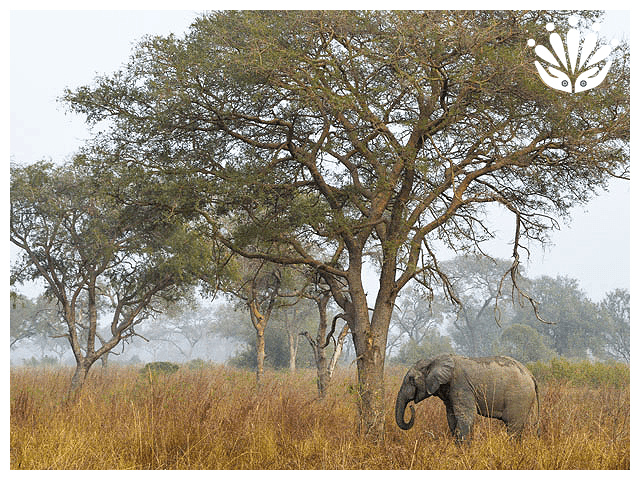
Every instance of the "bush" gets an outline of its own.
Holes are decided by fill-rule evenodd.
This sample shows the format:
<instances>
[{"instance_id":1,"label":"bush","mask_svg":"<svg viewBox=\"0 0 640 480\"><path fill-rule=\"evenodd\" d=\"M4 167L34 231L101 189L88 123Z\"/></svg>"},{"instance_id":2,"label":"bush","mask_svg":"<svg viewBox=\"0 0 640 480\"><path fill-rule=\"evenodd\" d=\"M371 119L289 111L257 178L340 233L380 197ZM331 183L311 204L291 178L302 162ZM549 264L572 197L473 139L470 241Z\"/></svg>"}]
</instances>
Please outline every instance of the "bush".
<instances>
[{"instance_id":1,"label":"bush","mask_svg":"<svg viewBox=\"0 0 640 480\"><path fill-rule=\"evenodd\" d=\"M549 363L540 361L527 365L538 381L547 382L551 380L570 383L577 386L581 385L598 387L599 386L612 386L619 387L628 386L630 382L630 370L629 365L621 363L607 362L592 363L586 360L575 362L559 357L553 357Z\"/></svg>"},{"instance_id":2,"label":"bush","mask_svg":"<svg viewBox=\"0 0 640 480\"><path fill-rule=\"evenodd\" d=\"M195 358L197 359L190 360L186 365L188 369L192 370L196 370L203 369L211 365L210 362L208 362L200 358Z\"/></svg>"},{"instance_id":3,"label":"bush","mask_svg":"<svg viewBox=\"0 0 640 480\"><path fill-rule=\"evenodd\" d=\"M547 360L552 357L552 351L545 343L544 337L529 325L513 324L504 329L502 334L494 347L494 352L499 355L508 355L523 363L542 361Z\"/></svg>"},{"instance_id":4,"label":"bush","mask_svg":"<svg viewBox=\"0 0 640 480\"><path fill-rule=\"evenodd\" d=\"M179 365L169 362L152 362L147 364L138 372L142 375L151 377L160 374L173 374L179 369Z\"/></svg>"}]
</instances>

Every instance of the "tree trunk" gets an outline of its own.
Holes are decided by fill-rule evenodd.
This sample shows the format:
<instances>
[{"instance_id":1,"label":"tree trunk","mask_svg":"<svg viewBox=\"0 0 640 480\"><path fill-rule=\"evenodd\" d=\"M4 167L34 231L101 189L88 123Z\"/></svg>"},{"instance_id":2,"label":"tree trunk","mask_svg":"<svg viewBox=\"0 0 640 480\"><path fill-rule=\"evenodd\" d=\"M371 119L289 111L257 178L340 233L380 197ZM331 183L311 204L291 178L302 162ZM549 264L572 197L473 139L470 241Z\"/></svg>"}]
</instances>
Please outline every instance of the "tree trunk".
<instances>
[{"instance_id":1,"label":"tree trunk","mask_svg":"<svg viewBox=\"0 0 640 480\"><path fill-rule=\"evenodd\" d=\"M370 441L377 443L384 441L385 409L384 368L387 337L394 303L400 288L395 279L396 270L393 250L384 250L384 259L380 277L379 288L374 308L370 318L366 295L362 280L362 255L358 243L351 243L349 250L349 266L346 278L348 286L348 293L344 291L343 283L337 281L329 275L324 277L330 287L333 298L344 311L344 317L351 332L356 353L359 424L359 433Z\"/></svg>"},{"instance_id":2,"label":"tree trunk","mask_svg":"<svg viewBox=\"0 0 640 480\"><path fill-rule=\"evenodd\" d=\"M385 405L384 370L387 336L394 302L397 294L394 283L395 269L383 266L380 278L380 285L373 311L370 318L366 297L359 274L354 280L349 282L349 288L353 308L351 313L352 319L351 331L356 352L358 379L358 409L360 417L359 431L361 435L372 442L379 443L384 440L385 412Z\"/></svg>"},{"instance_id":3,"label":"tree trunk","mask_svg":"<svg viewBox=\"0 0 640 480\"><path fill-rule=\"evenodd\" d=\"M256 327L256 337L257 359L256 376L257 384L260 385L262 381L264 374L265 351L265 347L264 328L260 328Z\"/></svg>"},{"instance_id":4,"label":"tree trunk","mask_svg":"<svg viewBox=\"0 0 640 480\"><path fill-rule=\"evenodd\" d=\"M314 350L317 368L317 383L319 398L324 399L329 386L338 360L341 354L344 342L349 330L348 325L345 325L335 342L335 348L331 358L327 366L326 347L316 344ZM323 330L323 336L318 335L318 340L324 344L325 340Z\"/></svg>"},{"instance_id":5,"label":"tree trunk","mask_svg":"<svg viewBox=\"0 0 640 480\"><path fill-rule=\"evenodd\" d=\"M314 299L318 308L319 318L318 327L315 340L306 331L304 334L307 338L312 348L314 356L314 361L316 365L317 375L316 381L319 399L324 399L330 382L331 376L326 367L326 354L324 345L326 341L327 318L326 311L330 296L329 294L324 294Z\"/></svg>"},{"instance_id":6,"label":"tree trunk","mask_svg":"<svg viewBox=\"0 0 640 480\"><path fill-rule=\"evenodd\" d=\"M326 359L325 350L322 346L324 342L324 338L319 334L314 340L309 333L305 331L300 334L306 337L312 349L317 373L316 382L318 390L318 395L320 399L324 399L331 375L326 367ZM322 326L322 322L320 324L319 331L320 333Z\"/></svg>"},{"instance_id":7,"label":"tree trunk","mask_svg":"<svg viewBox=\"0 0 640 480\"><path fill-rule=\"evenodd\" d=\"M295 326L297 315L297 308L293 308L291 315L285 310L283 314L285 329L287 333L289 352L289 370L291 374L294 374L296 370L296 362L299 343L299 336L296 332Z\"/></svg>"},{"instance_id":8,"label":"tree trunk","mask_svg":"<svg viewBox=\"0 0 640 480\"><path fill-rule=\"evenodd\" d=\"M373 347L357 362L358 372L358 410L360 418L359 433L369 440L376 443L383 441L384 437L385 415L385 407L384 398L385 394L384 383L384 359L375 353L379 348Z\"/></svg>"},{"instance_id":9,"label":"tree trunk","mask_svg":"<svg viewBox=\"0 0 640 480\"><path fill-rule=\"evenodd\" d=\"M370 324L365 298L364 307L355 309L355 329L352 329L352 336L356 350L358 390L358 409L360 418L359 431L364 437L374 442L382 442L384 435L384 366L386 335L376 335L374 327L374 317Z\"/></svg>"},{"instance_id":10,"label":"tree trunk","mask_svg":"<svg viewBox=\"0 0 640 480\"><path fill-rule=\"evenodd\" d=\"M296 361L298 345L298 336L289 328L287 332L288 333L289 353L289 369L291 374L294 374L296 370Z\"/></svg>"},{"instance_id":11,"label":"tree trunk","mask_svg":"<svg viewBox=\"0 0 640 480\"><path fill-rule=\"evenodd\" d=\"M338 360L343 350L344 342L349 331L349 326L345 324L342 330L337 339L335 349L331 359L327 368L329 378L331 378L335 369Z\"/></svg>"},{"instance_id":12,"label":"tree trunk","mask_svg":"<svg viewBox=\"0 0 640 480\"><path fill-rule=\"evenodd\" d=\"M256 300L254 298L249 304L250 314L252 323L256 331L256 352L257 358L256 374L257 384L260 385L264 374L265 350L265 342L264 333L268 322L269 312L263 314L259 311Z\"/></svg>"},{"instance_id":13,"label":"tree trunk","mask_svg":"<svg viewBox=\"0 0 640 480\"><path fill-rule=\"evenodd\" d=\"M77 363L75 371L72 377L71 383L69 391L69 399L75 399L82 389L83 386L89 371L90 365L87 361L83 361Z\"/></svg>"},{"instance_id":14,"label":"tree trunk","mask_svg":"<svg viewBox=\"0 0 640 480\"><path fill-rule=\"evenodd\" d=\"M323 358L317 365L317 380L316 380L318 392L318 396L320 400L323 400L326 396L327 391L330 383L331 378L326 368L326 359Z\"/></svg>"}]
</instances>

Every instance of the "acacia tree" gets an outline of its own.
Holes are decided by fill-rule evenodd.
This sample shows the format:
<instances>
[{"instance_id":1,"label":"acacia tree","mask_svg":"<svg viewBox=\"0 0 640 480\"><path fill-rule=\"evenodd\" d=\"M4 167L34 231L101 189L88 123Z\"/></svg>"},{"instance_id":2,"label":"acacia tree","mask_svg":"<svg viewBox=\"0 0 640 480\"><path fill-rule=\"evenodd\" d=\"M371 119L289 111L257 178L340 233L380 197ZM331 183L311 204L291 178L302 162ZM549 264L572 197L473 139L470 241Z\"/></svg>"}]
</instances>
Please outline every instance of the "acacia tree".
<instances>
[{"instance_id":1,"label":"acacia tree","mask_svg":"<svg viewBox=\"0 0 640 480\"><path fill-rule=\"evenodd\" d=\"M295 304L280 310L279 316L282 321L284 329L287 335L287 341L289 352L289 369L290 373L295 373L296 369L296 362L299 344L299 337L297 333L299 330L299 324L302 319L301 315L306 315L308 309L306 305L301 305Z\"/></svg>"},{"instance_id":2,"label":"acacia tree","mask_svg":"<svg viewBox=\"0 0 640 480\"><path fill-rule=\"evenodd\" d=\"M57 323L58 317L58 312L56 308L49 305L45 305L46 299L41 296L34 301L19 293L12 291L10 293L10 349L15 348L17 343L36 336L41 335L48 336L55 327L51 329L51 325Z\"/></svg>"},{"instance_id":3,"label":"acacia tree","mask_svg":"<svg viewBox=\"0 0 640 480\"><path fill-rule=\"evenodd\" d=\"M547 88L538 78L528 38L544 44L545 24L553 21L561 34L566 28L567 12L470 11L386 12L212 12L195 20L186 36L152 37L142 42L124 70L66 94L70 106L93 122L112 119L112 127L96 137L95 147L115 151L113 170L137 165L149 170L179 174L192 189L206 193L194 207L210 225L212 236L238 254L282 264L307 264L325 279L350 328L357 357L360 424L362 431L378 441L384 434L383 376L388 328L395 299L403 287L416 278L429 287L448 282L438 263L436 246L443 241L454 250L473 249L490 234L485 221L486 205L499 204L514 216L513 263L509 271L515 278L524 239L542 240L575 203L584 202L613 175L626 176L628 164L629 102L628 46L624 43L612 53L614 61L603 84L582 94L566 94ZM369 306L362 276L364 262L371 256L378 262L379 290ZM260 236L264 245L283 244L287 249L247 249L246 236ZM593 20L599 13L585 12L585 18Z\"/></svg>"},{"instance_id":4,"label":"acacia tree","mask_svg":"<svg viewBox=\"0 0 640 480\"><path fill-rule=\"evenodd\" d=\"M302 295L301 290L304 290L304 285L297 283L303 279L300 275L295 275L288 280L292 281L291 286L296 290L289 293L282 291L280 294L281 298L281 302L279 306L277 319L281 321L283 329L286 334L289 353L289 371L295 374L299 346L300 334L300 330L311 323L315 323L314 304Z\"/></svg>"},{"instance_id":5,"label":"acacia tree","mask_svg":"<svg viewBox=\"0 0 640 480\"><path fill-rule=\"evenodd\" d=\"M538 331L527 325L517 324L513 324L504 329L499 339L494 346L494 353L504 355L508 355L523 363L527 363L547 360L551 357L553 352L545 343L545 339Z\"/></svg>"},{"instance_id":6,"label":"acacia tree","mask_svg":"<svg viewBox=\"0 0 640 480\"><path fill-rule=\"evenodd\" d=\"M181 224L169 222L164 216L151 209L133 209L122 204L114 197L105 194L105 183L93 180L79 165L55 166L51 164L39 163L23 167L11 166L10 241L22 249L22 256L13 264L12 283L42 278L46 285L46 294L57 301L66 329L65 336L68 340L77 364L71 382L70 393L75 394L81 389L90 368L98 359L103 359L122 341L135 335L135 328L142 320L155 298L175 299L180 293L178 287L191 279L189 261L197 265L205 262L206 256L199 248L199 243L185 232ZM99 299L108 297L110 303L109 336L105 338L99 334Z\"/></svg>"}]
</instances>

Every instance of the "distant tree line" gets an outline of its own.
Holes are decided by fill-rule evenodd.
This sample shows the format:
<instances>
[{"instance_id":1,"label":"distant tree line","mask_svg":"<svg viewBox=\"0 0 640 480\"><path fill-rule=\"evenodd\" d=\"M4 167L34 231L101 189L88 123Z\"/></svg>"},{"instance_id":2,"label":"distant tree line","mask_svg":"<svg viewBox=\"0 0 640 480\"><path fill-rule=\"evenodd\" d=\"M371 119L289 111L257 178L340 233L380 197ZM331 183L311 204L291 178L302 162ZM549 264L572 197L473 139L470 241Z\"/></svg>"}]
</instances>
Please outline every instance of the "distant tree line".
<instances>
[{"instance_id":1,"label":"distant tree line","mask_svg":"<svg viewBox=\"0 0 640 480\"><path fill-rule=\"evenodd\" d=\"M513 301L509 286L498 287L507 261L480 257L460 256L443 264L463 305L459 308L440 295L431 296L416 286L400 297L393 313L387 352L393 362L407 364L442 353L453 352L470 356L509 355L523 362L547 361L556 356L575 359L630 361L630 295L627 289L615 289L598 302L592 301L580 288L578 280L564 276L553 277L522 278L521 284L538 303L539 314L543 321L537 319L530 304ZM233 366L257 369L257 343L246 304L238 301L221 302L217 307L201 305L192 297L166 306L140 329L140 336L149 341L145 345L155 359L162 359L169 353L185 362L193 360L196 347L214 336L220 342L233 340L239 347L228 361ZM313 300L301 298L294 302L283 296L274 310L271 324L265 331L265 365L270 368L295 370L314 366L314 352L304 334L318 325L318 315ZM11 313L10 343L13 349L25 343L37 348L45 364L60 359L68 352L68 342L62 337L63 325L57 306L43 295L33 300L14 293L11 297ZM342 354L342 363L353 361L353 355ZM353 348L347 338L344 345L350 353ZM206 348L215 349L220 347L213 341ZM331 307L330 317L338 310Z\"/></svg>"},{"instance_id":2,"label":"distant tree line","mask_svg":"<svg viewBox=\"0 0 640 480\"><path fill-rule=\"evenodd\" d=\"M402 299L392 318L390 350L394 360L403 363L411 363L421 358L451 351L470 356L509 355L523 362L533 362L559 356L573 359L614 360L628 363L630 359L630 295L627 289L616 289L607 293L602 301L594 302L580 288L578 280L564 276L553 277L521 278L520 285L536 303L541 322L536 316L530 303L512 299L510 287L499 289L499 283L507 261L495 261L485 257L460 256L446 263L443 268L451 274L453 284L458 289L462 305L458 308L439 295L430 299L415 291Z\"/></svg>"}]
</instances>

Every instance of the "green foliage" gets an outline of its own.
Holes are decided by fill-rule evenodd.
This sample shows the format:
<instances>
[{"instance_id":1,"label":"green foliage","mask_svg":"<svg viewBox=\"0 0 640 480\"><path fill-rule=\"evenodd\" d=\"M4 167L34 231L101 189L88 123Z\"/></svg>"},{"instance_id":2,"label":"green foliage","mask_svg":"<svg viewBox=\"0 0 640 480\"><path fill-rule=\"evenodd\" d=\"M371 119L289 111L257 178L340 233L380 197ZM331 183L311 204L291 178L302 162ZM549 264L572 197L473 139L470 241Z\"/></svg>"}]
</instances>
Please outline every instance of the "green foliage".
<instances>
[{"instance_id":1,"label":"green foliage","mask_svg":"<svg viewBox=\"0 0 640 480\"><path fill-rule=\"evenodd\" d=\"M504 329L500 338L494 348L495 353L501 355L508 355L524 363L532 362L549 359L552 355L552 351L545 343L544 337L529 325L513 324Z\"/></svg>"},{"instance_id":2,"label":"green foliage","mask_svg":"<svg viewBox=\"0 0 640 480\"><path fill-rule=\"evenodd\" d=\"M77 362L92 365L125 339L133 336L135 327L146 317L153 302L159 299L175 300L185 294L184 290L200 279L202 269L208 265L210 248L202 242L199 233L187 223L182 223L155 204L137 204L130 190L140 179L130 172L118 175L100 168L92 172L85 164L86 158L78 155L71 164L57 165L41 162L26 166L11 165L10 241L22 250L12 267L12 283L40 279L44 281L47 297L56 300L59 313L65 323L65 333ZM99 310L104 303L108 303L108 335L105 339L98 331ZM80 388L82 381L74 383L73 388Z\"/></svg>"},{"instance_id":3,"label":"green foliage","mask_svg":"<svg viewBox=\"0 0 640 480\"><path fill-rule=\"evenodd\" d=\"M36 299L32 300L21 294L11 292L10 297L10 342L11 347L15 347L18 342L28 339L42 345L47 345L60 340L59 338L63 324L59 309L55 302L41 294Z\"/></svg>"},{"instance_id":4,"label":"green foliage","mask_svg":"<svg viewBox=\"0 0 640 480\"><path fill-rule=\"evenodd\" d=\"M143 368L139 370L140 376L151 378L160 374L169 375L175 373L180 367L179 365L169 362L153 362L145 364Z\"/></svg>"},{"instance_id":5,"label":"green foliage","mask_svg":"<svg viewBox=\"0 0 640 480\"><path fill-rule=\"evenodd\" d=\"M224 11L207 13L195 21L185 36L147 37L121 71L65 95L70 106L94 124L108 118L110 126L94 139L95 151L111 151L106 168L102 155L93 162L98 169L123 173L135 165L158 185L174 182L183 195L165 196L159 204L172 206L168 211L196 212L213 245L218 242L244 257L313 268L331 287L335 301L349 316L362 375L378 377L361 384L365 390L382 381L382 363L373 365L386 339L396 293L419 275L429 289L448 281L434 252L440 240L456 251L478 251L492 235L486 207L492 204L506 207L516 220L515 254L530 240L541 240L573 206L587 200L596 188L605 186L612 175L627 176L629 163L629 45L616 48L613 67L599 89L586 95L561 95L535 80L534 54L526 41L549 21L565 26L569 11ZM376 315L369 316L360 266L369 257L381 261ZM364 424L382 435L382 406L378 395L362 391L363 408ZM484 353L483 336L474 331L469 343L474 354ZM466 319L484 317L482 302ZM600 12L585 12L587 18L598 18ZM129 195L140 198L135 185ZM555 346L565 352L568 341Z\"/></svg>"},{"instance_id":6,"label":"green foliage","mask_svg":"<svg viewBox=\"0 0 640 480\"><path fill-rule=\"evenodd\" d=\"M618 289L608 293L605 298L599 305L600 322L605 328L604 334L606 351L615 359L624 361L628 363L630 360L630 294L628 290L624 289Z\"/></svg>"},{"instance_id":7,"label":"green foliage","mask_svg":"<svg viewBox=\"0 0 640 480\"><path fill-rule=\"evenodd\" d=\"M196 358L187 362L186 367L191 370L200 370L205 368L209 368L211 366L211 362L204 360L200 358Z\"/></svg>"},{"instance_id":8,"label":"green foliage","mask_svg":"<svg viewBox=\"0 0 640 480\"><path fill-rule=\"evenodd\" d=\"M247 256L260 257L286 264L303 264L344 273L346 244L359 245L358 256L403 253L396 256L399 285L406 285L427 262L415 248L443 237L456 250L472 249L488 236L482 215L486 202L497 202L518 213L520 235L539 240L572 205L583 201L614 172L625 174L628 163L628 53L623 46L616 50L616 61L603 86L589 95L559 95L539 82L532 67L534 55L525 42L549 20L565 26L569 12L547 11L304 11L210 12L195 20L186 36L151 37L140 43L124 70L65 94L69 106L93 123L109 118L113 126L94 139L97 147L114 149L108 166L99 158L98 168L123 172L132 167L147 171L154 187L174 182L174 194L154 199L159 203L204 215L213 237ZM273 251L276 242L290 249L285 253ZM599 12L584 12L585 17L598 18ZM428 282L442 280L436 273Z\"/></svg>"},{"instance_id":9,"label":"green foliage","mask_svg":"<svg viewBox=\"0 0 640 480\"><path fill-rule=\"evenodd\" d=\"M255 342L246 346L227 361L229 365L236 368L240 368L255 369L257 365L256 355L256 351ZM267 355L267 363L269 357Z\"/></svg>"},{"instance_id":10,"label":"green foliage","mask_svg":"<svg viewBox=\"0 0 640 480\"><path fill-rule=\"evenodd\" d=\"M630 318L630 296L627 290L619 289L608 293L603 301L596 305L581 289L578 280L561 276L554 278L544 276L532 279L522 276L519 281L521 287L538 302L539 312L545 323L536 318L528 302L523 306L512 300L510 285L503 285L503 292L498 294L498 286L503 275L510 267L510 263L504 260L495 261L469 256L461 256L442 264L452 284L453 291L463 305L459 308L442 295L434 295L430 305L422 305L418 291L403 295L392 321L392 331L410 338L398 351L398 360L405 362L420 355L429 356L430 349L420 353L420 333L441 322L441 317L449 317L447 332L457 353L470 356L509 355L525 363L550 360L554 355L569 358L591 358L629 362L630 356L629 326ZM500 312L500 326L496 322L495 303L497 299ZM410 341L418 336L418 341Z\"/></svg>"},{"instance_id":11,"label":"green foliage","mask_svg":"<svg viewBox=\"0 0 640 480\"><path fill-rule=\"evenodd\" d=\"M289 347L286 332L276 324L268 327L265 331L265 365L274 369L282 369L289 368ZM255 369L257 364L256 337L254 332L253 336L246 337L246 346L228 361L230 365L239 368ZM297 367L308 367L312 365L311 351L306 345L302 344L298 349L296 360Z\"/></svg>"},{"instance_id":12,"label":"green foliage","mask_svg":"<svg viewBox=\"0 0 640 480\"><path fill-rule=\"evenodd\" d=\"M570 358L587 358L590 354L602 359L604 355L604 343L605 339L602 333L606 330L606 325L598 320L598 306L587 297L584 291L580 289L578 280L564 276L554 278L547 276L541 276L531 281L527 292L539 303L539 313L543 320L549 323L543 323L537 319L530 308L522 309L516 312L513 322L530 326L548 340L548 344L558 355Z\"/></svg>"},{"instance_id":13,"label":"green foliage","mask_svg":"<svg viewBox=\"0 0 640 480\"><path fill-rule=\"evenodd\" d=\"M538 381L545 382L555 381L563 383L569 383L576 386L581 385L597 387L604 386L624 387L630 384L630 366L622 363L606 362L607 363L600 362L592 363L586 360L578 361L572 361L559 357L554 357L548 362L539 361L527 365Z\"/></svg>"}]
</instances>

